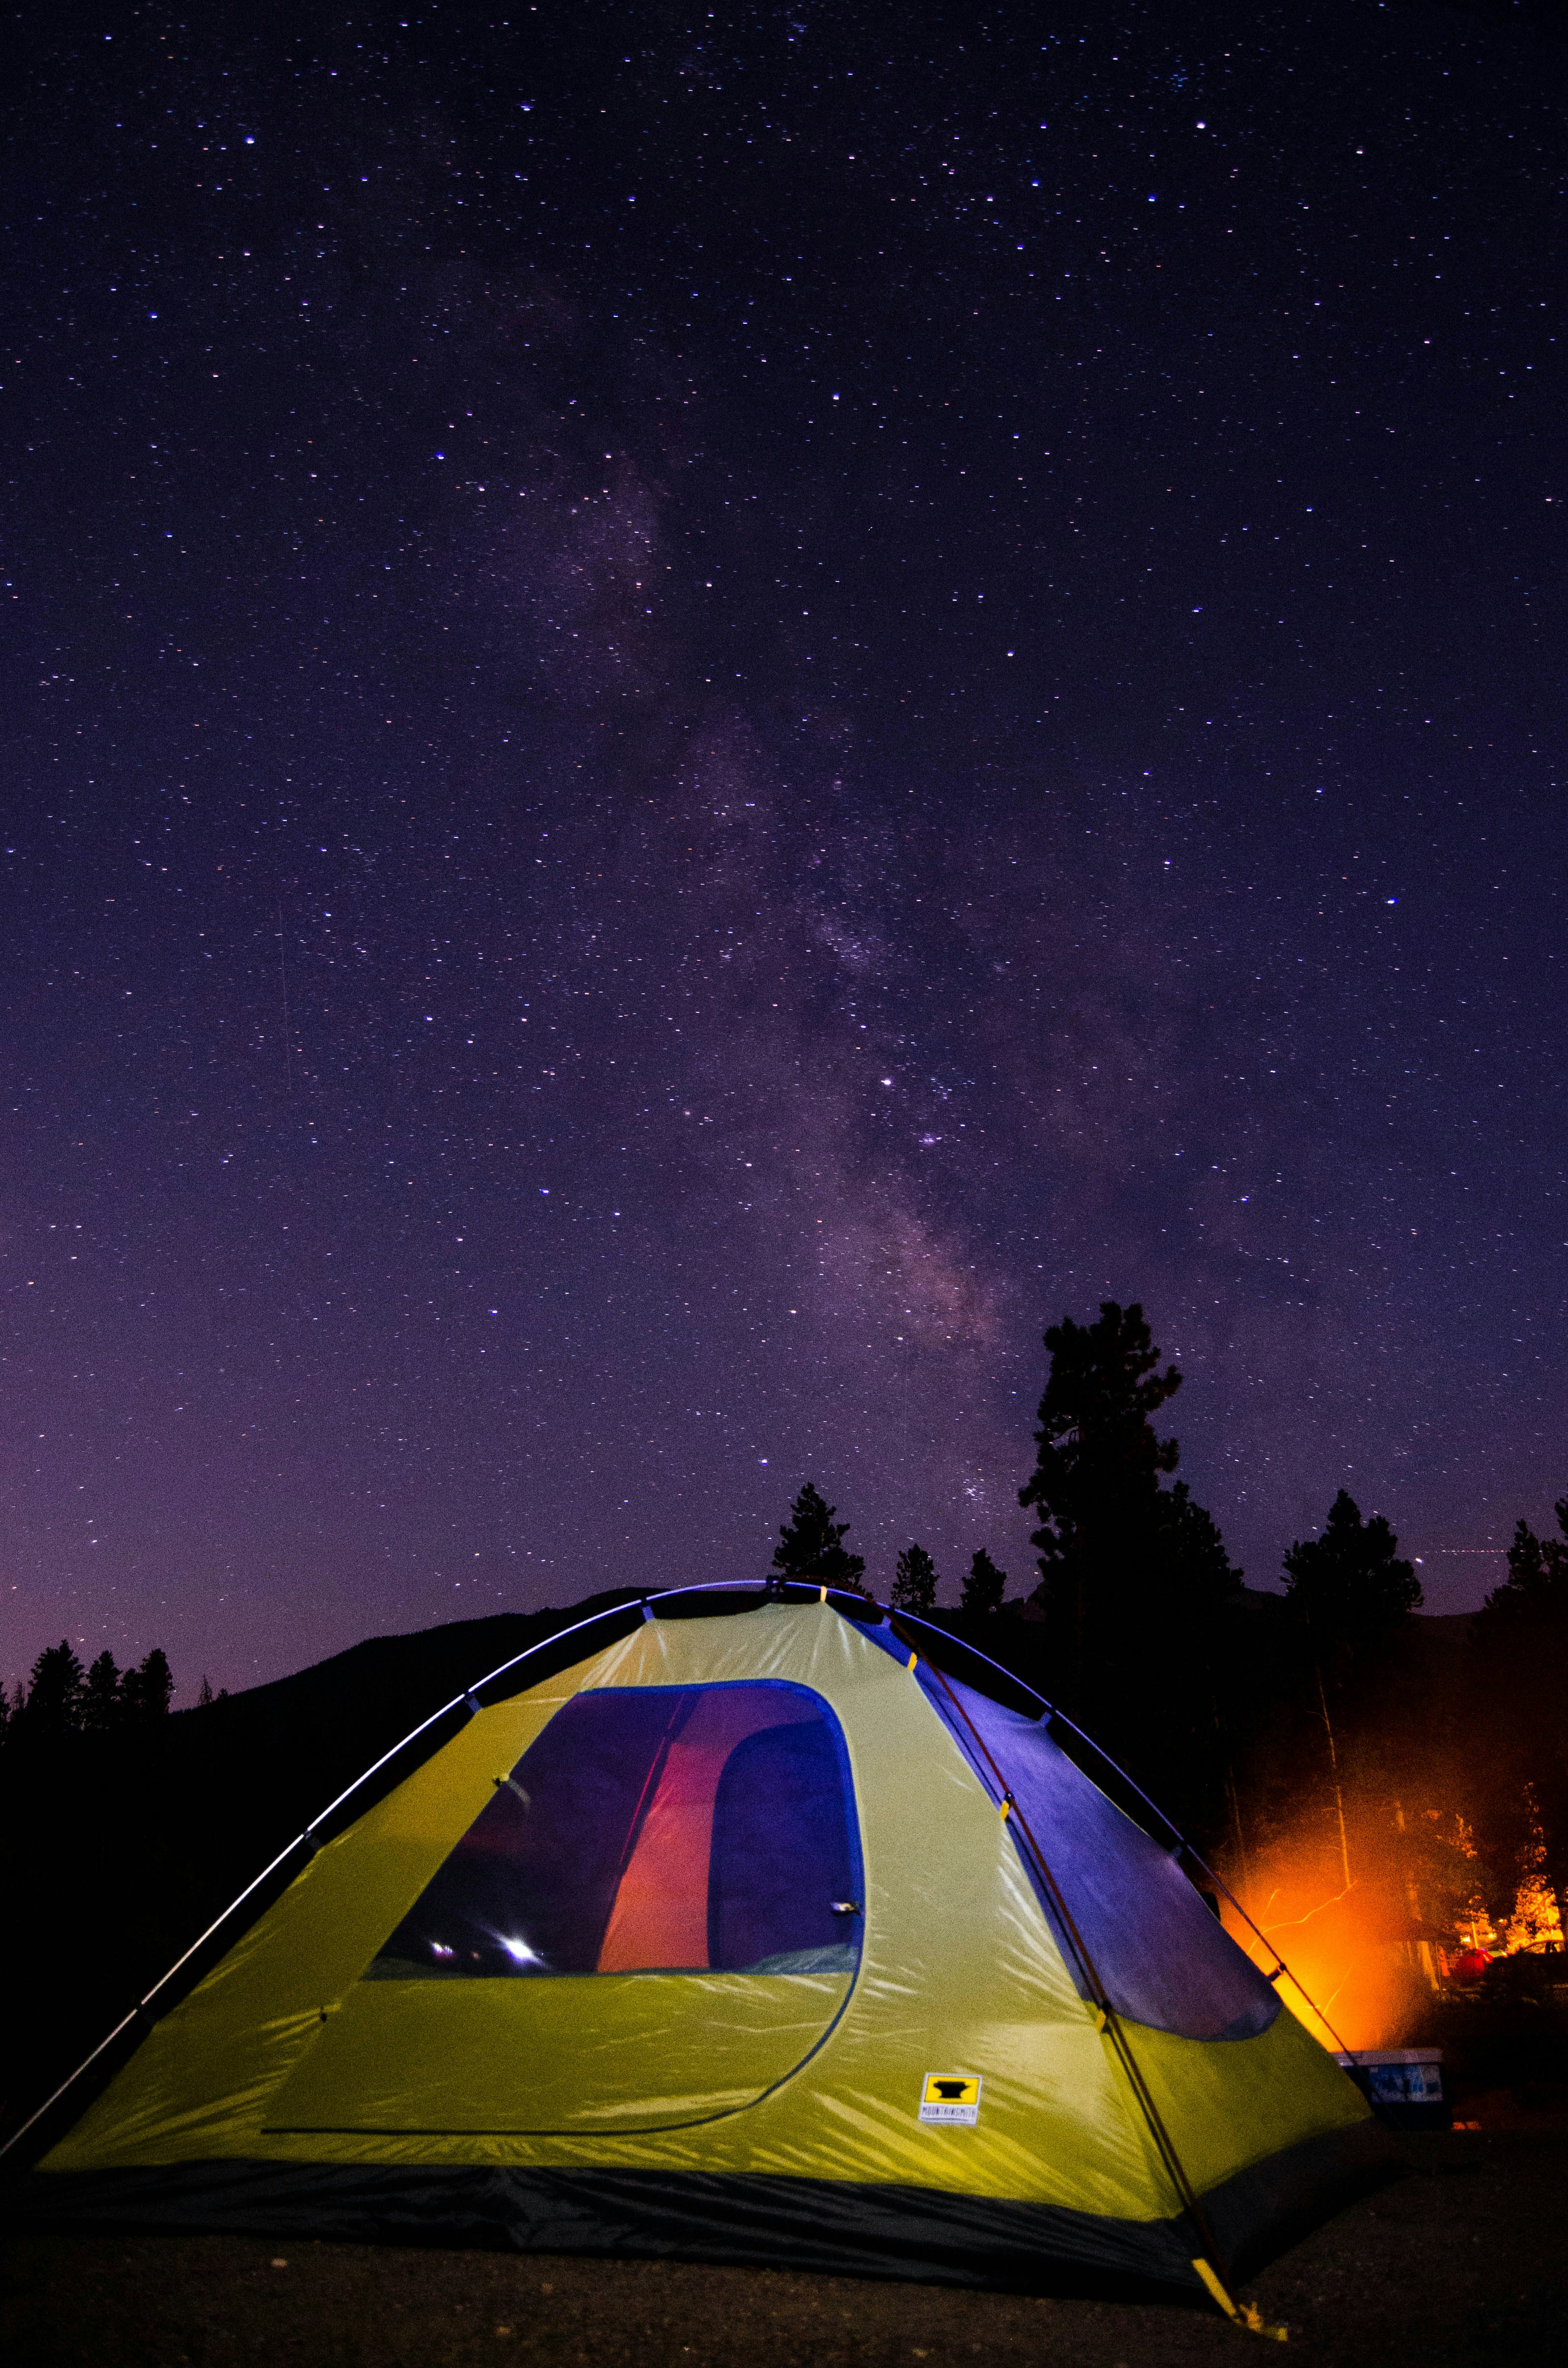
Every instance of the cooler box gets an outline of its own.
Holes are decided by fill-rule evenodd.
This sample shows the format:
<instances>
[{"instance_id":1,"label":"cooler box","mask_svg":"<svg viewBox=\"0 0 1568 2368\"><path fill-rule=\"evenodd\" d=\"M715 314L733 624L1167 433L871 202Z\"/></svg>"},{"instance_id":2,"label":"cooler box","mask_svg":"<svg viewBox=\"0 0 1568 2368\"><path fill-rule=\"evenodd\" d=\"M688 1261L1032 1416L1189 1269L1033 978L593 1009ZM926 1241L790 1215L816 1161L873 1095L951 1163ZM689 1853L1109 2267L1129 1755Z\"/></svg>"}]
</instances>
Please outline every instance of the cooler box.
<instances>
[{"instance_id":1,"label":"cooler box","mask_svg":"<svg viewBox=\"0 0 1568 2368\"><path fill-rule=\"evenodd\" d=\"M1451 2125L1451 2107L1444 2088L1440 2048L1410 2048L1358 2051L1336 2055L1336 2059L1366 2094L1379 2119L1392 2128L1412 2130L1448 2130Z\"/></svg>"}]
</instances>

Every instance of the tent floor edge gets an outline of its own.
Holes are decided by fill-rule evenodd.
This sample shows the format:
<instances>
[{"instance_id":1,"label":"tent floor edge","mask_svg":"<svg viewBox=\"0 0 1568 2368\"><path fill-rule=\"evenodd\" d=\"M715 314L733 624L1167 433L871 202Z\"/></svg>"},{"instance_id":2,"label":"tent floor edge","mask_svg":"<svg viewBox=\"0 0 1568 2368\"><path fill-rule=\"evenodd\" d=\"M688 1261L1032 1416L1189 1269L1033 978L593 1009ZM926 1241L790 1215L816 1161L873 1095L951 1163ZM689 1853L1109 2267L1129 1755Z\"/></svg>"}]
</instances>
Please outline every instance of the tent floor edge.
<instances>
[{"instance_id":1,"label":"tent floor edge","mask_svg":"<svg viewBox=\"0 0 1568 2368\"><path fill-rule=\"evenodd\" d=\"M1249 2278L1346 2205L1408 2174L1406 2163L1387 2132L1375 2120L1368 2119L1305 2139L1236 2174L1201 2196L1204 2212L1234 2283Z\"/></svg>"},{"instance_id":2,"label":"tent floor edge","mask_svg":"<svg viewBox=\"0 0 1568 2368\"><path fill-rule=\"evenodd\" d=\"M676 2260L1104 2300L1181 2300L1209 2308L1181 2220L1136 2222L1053 2206L916 2189L781 2177L465 2166L301 2165L246 2158L85 2172L30 2172L6 2196L12 2222L38 2232L147 2231Z\"/></svg>"}]
</instances>

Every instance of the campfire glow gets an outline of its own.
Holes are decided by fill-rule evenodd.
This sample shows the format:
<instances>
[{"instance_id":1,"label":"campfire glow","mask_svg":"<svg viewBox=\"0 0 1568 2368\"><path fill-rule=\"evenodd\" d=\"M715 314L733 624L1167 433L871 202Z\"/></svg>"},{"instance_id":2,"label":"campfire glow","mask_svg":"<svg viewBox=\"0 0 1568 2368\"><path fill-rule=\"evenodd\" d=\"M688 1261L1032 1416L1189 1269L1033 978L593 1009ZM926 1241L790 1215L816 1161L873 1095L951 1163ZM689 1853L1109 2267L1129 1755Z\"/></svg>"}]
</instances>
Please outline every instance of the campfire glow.
<instances>
[{"instance_id":1,"label":"campfire glow","mask_svg":"<svg viewBox=\"0 0 1568 2368\"><path fill-rule=\"evenodd\" d=\"M1264 1972L1272 1972L1278 1952L1296 1979L1278 1981L1279 1995L1306 2027L1327 2047L1363 2048L1395 2044L1406 2033L1415 2009L1432 1993L1404 1935L1404 1921L1373 1886L1333 1881L1315 1851L1291 1852L1283 1845L1271 1854L1267 1878L1238 1895L1265 1934L1261 1941L1227 1903L1222 1910L1226 1928Z\"/></svg>"},{"instance_id":2,"label":"campfire glow","mask_svg":"<svg viewBox=\"0 0 1568 2368\"><path fill-rule=\"evenodd\" d=\"M1558 1900L1539 1862L1545 1858L1539 1842L1523 1865L1512 1913L1494 1928L1480 1897L1450 1890L1445 1899L1416 1878L1413 1840L1442 1839L1450 1846L1450 1863L1461 1868L1475 1851L1462 1819L1434 1820L1430 1834L1414 1838L1396 1804L1345 1797L1345 1825L1317 1804L1303 1812L1301 1821L1242 1860L1239 1850L1221 1869L1263 1937L1225 1903L1224 1926L1266 1974L1282 1958L1294 1977L1278 1980L1279 1994L1313 2035L1329 2047L1366 2048L1403 2044L1450 1978L1471 1976L1488 1958L1562 1947L1563 1930Z\"/></svg>"},{"instance_id":3,"label":"campfire glow","mask_svg":"<svg viewBox=\"0 0 1568 2368\"><path fill-rule=\"evenodd\" d=\"M1513 1913L1506 1921L1499 1945L1506 1954L1563 1948L1564 1933L1558 1899L1543 1871L1545 1853L1538 1833L1531 1855L1533 1862L1527 1867L1516 1895Z\"/></svg>"},{"instance_id":4,"label":"campfire glow","mask_svg":"<svg viewBox=\"0 0 1568 2368\"><path fill-rule=\"evenodd\" d=\"M1403 1812L1385 1801L1373 1803L1336 1793L1328 1816L1320 1802L1304 1808L1300 1819L1224 1867L1225 1877L1263 1935L1261 1940L1227 1904L1225 1928L1267 1974L1281 1957L1294 1977L1278 1981L1278 1993L1313 2035L1329 2047L1362 2048L1401 2044L1441 1982L1437 1929L1423 1921Z\"/></svg>"}]
</instances>

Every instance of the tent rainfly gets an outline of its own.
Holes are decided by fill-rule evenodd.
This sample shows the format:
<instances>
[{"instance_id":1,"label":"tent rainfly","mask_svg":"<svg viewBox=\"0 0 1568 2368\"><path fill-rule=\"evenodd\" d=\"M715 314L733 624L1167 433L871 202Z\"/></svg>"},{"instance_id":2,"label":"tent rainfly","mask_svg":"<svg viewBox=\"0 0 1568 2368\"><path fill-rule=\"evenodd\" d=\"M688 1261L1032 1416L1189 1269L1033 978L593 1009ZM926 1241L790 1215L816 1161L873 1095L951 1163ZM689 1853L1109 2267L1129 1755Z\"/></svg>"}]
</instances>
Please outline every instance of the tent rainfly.
<instances>
[{"instance_id":1,"label":"tent rainfly","mask_svg":"<svg viewBox=\"0 0 1568 2368\"><path fill-rule=\"evenodd\" d=\"M603 1613L494 1672L407 1740L293 1845L37 2119L26 2200L53 2221L667 2256L1042 2290L1063 2280L1207 2291L1234 2316L1233 2277L1381 2174L1385 2149L1362 2095L1222 1928L1172 1854L1121 1812L1051 1737L1065 1727L1017 1682L927 1624L802 1581L749 1589L685 1589Z\"/></svg>"}]
</instances>

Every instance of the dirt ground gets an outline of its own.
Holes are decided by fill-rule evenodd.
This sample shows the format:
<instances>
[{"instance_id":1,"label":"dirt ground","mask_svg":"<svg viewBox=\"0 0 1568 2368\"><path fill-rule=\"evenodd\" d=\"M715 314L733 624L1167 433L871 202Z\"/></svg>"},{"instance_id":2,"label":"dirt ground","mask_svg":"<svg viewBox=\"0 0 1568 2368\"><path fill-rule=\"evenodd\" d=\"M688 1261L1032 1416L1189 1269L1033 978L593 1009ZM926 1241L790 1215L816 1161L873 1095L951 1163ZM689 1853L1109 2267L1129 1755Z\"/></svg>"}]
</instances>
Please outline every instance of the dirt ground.
<instances>
[{"instance_id":1,"label":"dirt ground","mask_svg":"<svg viewBox=\"0 0 1568 2368\"><path fill-rule=\"evenodd\" d=\"M1062 2368L1193 2368L1280 2356L1203 2308L1017 2296L694 2265L207 2237L13 2237L1 2253L0 2350L13 2368L463 2368L542 2362L658 2368L881 2368L886 2363L1060 2363ZM1261 2273L1246 2290L1270 2319L1288 2322L1292 2354L1345 2368L1459 2368L1562 2359L1568 2305L1568 2130L1489 2130L1402 2141L1411 2175L1338 2215Z\"/></svg>"}]
</instances>

